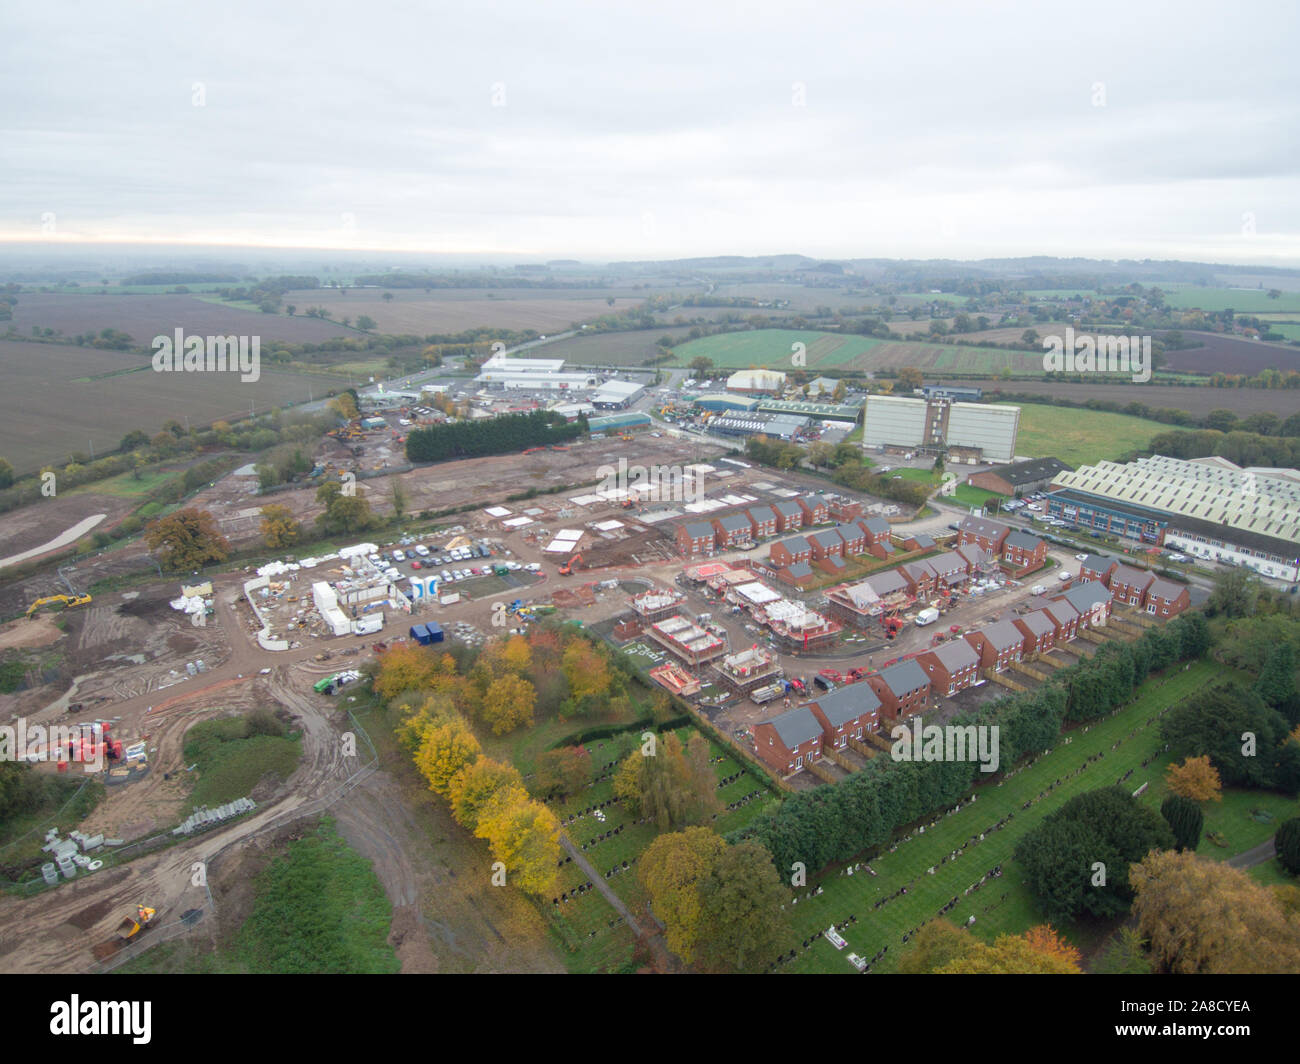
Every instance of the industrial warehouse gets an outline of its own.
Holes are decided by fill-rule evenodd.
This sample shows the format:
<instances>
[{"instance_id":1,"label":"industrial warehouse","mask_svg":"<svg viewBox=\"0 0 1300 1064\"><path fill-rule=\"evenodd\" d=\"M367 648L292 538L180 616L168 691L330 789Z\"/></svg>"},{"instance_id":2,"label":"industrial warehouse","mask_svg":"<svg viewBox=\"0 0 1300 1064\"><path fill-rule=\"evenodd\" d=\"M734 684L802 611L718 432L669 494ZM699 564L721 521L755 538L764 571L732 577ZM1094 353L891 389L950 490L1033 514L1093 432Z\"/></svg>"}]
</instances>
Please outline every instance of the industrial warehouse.
<instances>
[{"instance_id":1,"label":"industrial warehouse","mask_svg":"<svg viewBox=\"0 0 1300 1064\"><path fill-rule=\"evenodd\" d=\"M1250 567L1263 575L1293 581L1300 575L1300 471L1262 467L1242 468L1219 456L1186 460L1156 455L1125 464L1106 461L1057 474L1047 496L1048 514L1062 520L1158 546L1171 546L1201 558Z\"/></svg>"}]
</instances>

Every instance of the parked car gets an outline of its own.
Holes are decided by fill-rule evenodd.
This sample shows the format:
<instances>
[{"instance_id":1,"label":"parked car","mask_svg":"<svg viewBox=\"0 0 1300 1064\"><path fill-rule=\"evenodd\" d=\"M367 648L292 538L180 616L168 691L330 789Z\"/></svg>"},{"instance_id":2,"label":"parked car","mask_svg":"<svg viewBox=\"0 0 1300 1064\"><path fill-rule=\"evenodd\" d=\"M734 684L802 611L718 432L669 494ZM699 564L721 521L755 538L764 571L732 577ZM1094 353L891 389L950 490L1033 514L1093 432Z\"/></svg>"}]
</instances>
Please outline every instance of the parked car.
<instances>
[{"instance_id":1,"label":"parked car","mask_svg":"<svg viewBox=\"0 0 1300 1064\"><path fill-rule=\"evenodd\" d=\"M1085 553L1078 553L1075 555L1075 559L1081 561L1085 560L1089 556Z\"/></svg>"}]
</instances>

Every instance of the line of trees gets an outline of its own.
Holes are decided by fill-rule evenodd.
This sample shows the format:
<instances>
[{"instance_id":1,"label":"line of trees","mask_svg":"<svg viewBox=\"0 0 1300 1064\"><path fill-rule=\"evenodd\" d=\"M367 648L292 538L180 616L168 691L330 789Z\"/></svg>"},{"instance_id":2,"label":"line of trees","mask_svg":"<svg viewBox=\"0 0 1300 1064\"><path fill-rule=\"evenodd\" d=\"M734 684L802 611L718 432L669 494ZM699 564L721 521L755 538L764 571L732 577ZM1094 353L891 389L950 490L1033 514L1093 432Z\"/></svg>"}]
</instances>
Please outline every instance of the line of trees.
<instances>
[{"instance_id":1,"label":"line of trees","mask_svg":"<svg viewBox=\"0 0 1300 1064\"><path fill-rule=\"evenodd\" d=\"M475 422L458 422L411 430L407 438L406 455L411 462L436 462L465 457L477 457L515 452L531 446L554 444L580 437L589 430L584 416L570 424L560 415L544 411L534 411Z\"/></svg>"},{"instance_id":2,"label":"line of trees","mask_svg":"<svg viewBox=\"0 0 1300 1064\"><path fill-rule=\"evenodd\" d=\"M860 772L838 783L793 795L746 827L728 836L730 842L753 837L769 850L779 871L801 861L810 871L833 862L846 861L865 850L884 844L897 830L953 804L969 793L980 772L975 761L896 761L878 756ZM1150 673L1180 660L1200 657L1209 647L1209 628L1200 613L1187 613L1161 628L1151 629L1132 644L1113 643L1102 647L1093 658L1059 671L1039 690L1005 697L954 718L953 725L999 726L1000 764L1007 769L1026 756L1052 746L1065 722L1096 719L1127 702Z\"/></svg>"}]
</instances>

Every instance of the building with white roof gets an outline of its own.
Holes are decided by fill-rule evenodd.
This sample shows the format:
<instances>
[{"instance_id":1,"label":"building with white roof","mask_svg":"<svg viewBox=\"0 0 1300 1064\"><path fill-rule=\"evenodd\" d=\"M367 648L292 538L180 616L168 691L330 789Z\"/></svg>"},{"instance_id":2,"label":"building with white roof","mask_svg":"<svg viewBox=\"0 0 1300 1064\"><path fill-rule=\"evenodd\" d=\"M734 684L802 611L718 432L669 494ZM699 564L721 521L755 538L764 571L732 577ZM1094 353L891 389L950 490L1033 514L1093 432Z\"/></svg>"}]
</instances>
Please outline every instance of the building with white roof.
<instances>
[{"instance_id":1,"label":"building with white roof","mask_svg":"<svg viewBox=\"0 0 1300 1064\"><path fill-rule=\"evenodd\" d=\"M1184 551L1200 557L1247 566L1266 576L1295 581L1300 575L1300 471L1262 467L1243 468L1220 456L1187 460L1156 455L1124 464L1106 461L1057 474L1048 497L1048 514L1069 522Z\"/></svg>"}]
</instances>

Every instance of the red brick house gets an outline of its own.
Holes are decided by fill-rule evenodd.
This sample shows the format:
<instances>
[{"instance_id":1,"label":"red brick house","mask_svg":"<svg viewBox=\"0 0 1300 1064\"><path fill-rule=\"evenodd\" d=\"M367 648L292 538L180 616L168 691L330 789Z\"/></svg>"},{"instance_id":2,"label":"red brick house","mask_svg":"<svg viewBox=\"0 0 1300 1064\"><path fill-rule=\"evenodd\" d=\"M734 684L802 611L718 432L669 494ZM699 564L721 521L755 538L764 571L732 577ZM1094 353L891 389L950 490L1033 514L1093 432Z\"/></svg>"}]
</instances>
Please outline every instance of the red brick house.
<instances>
[{"instance_id":1,"label":"red brick house","mask_svg":"<svg viewBox=\"0 0 1300 1064\"><path fill-rule=\"evenodd\" d=\"M928 596L935 591L937 584L937 576L926 559L902 564L895 570L902 575L912 592L919 596Z\"/></svg>"},{"instance_id":2,"label":"red brick house","mask_svg":"<svg viewBox=\"0 0 1300 1064\"><path fill-rule=\"evenodd\" d=\"M820 758L824 736L823 725L808 707L798 707L767 721L751 726L757 756L780 777L799 771L804 765Z\"/></svg>"},{"instance_id":3,"label":"red brick house","mask_svg":"<svg viewBox=\"0 0 1300 1064\"><path fill-rule=\"evenodd\" d=\"M753 539L752 526L748 516L742 513L736 513L712 519L711 523L716 533L716 543L721 550L751 544Z\"/></svg>"},{"instance_id":4,"label":"red brick house","mask_svg":"<svg viewBox=\"0 0 1300 1064\"><path fill-rule=\"evenodd\" d=\"M830 519L840 522L851 522L862 514L862 503L842 496L838 496L831 502L829 511Z\"/></svg>"},{"instance_id":5,"label":"red brick house","mask_svg":"<svg viewBox=\"0 0 1300 1064\"><path fill-rule=\"evenodd\" d=\"M960 522L958 533L958 543L962 545L972 543L995 555L1000 556L1002 551L1002 545L1011 531L1009 526L986 518L969 515Z\"/></svg>"},{"instance_id":6,"label":"red brick house","mask_svg":"<svg viewBox=\"0 0 1300 1064\"><path fill-rule=\"evenodd\" d=\"M859 525L849 522L845 522L835 526L834 530L840 537L843 542L843 556L852 557L864 554L866 550L866 535Z\"/></svg>"},{"instance_id":7,"label":"red brick house","mask_svg":"<svg viewBox=\"0 0 1300 1064\"><path fill-rule=\"evenodd\" d=\"M795 501L804 513L804 527L830 521L830 505L827 499L818 493L798 497Z\"/></svg>"},{"instance_id":8,"label":"red brick house","mask_svg":"<svg viewBox=\"0 0 1300 1064\"><path fill-rule=\"evenodd\" d=\"M1112 575L1119 566L1119 562L1113 558L1102 555L1090 554L1080 562L1078 583L1097 581L1108 587Z\"/></svg>"},{"instance_id":9,"label":"red brick house","mask_svg":"<svg viewBox=\"0 0 1300 1064\"><path fill-rule=\"evenodd\" d=\"M777 570L777 578L783 582L801 588L807 588L814 582L815 574L808 561L800 561Z\"/></svg>"},{"instance_id":10,"label":"red brick house","mask_svg":"<svg viewBox=\"0 0 1300 1064\"><path fill-rule=\"evenodd\" d=\"M795 536L787 539L778 541L772 544L770 551L770 558L773 569L784 569L798 562L809 562L813 556L811 546L806 538L802 536Z\"/></svg>"},{"instance_id":11,"label":"red brick house","mask_svg":"<svg viewBox=\"0 0 1300 1064\"><path fill-rule=\"evenodd\" d=\"M1012 621L1000 621L976 631L965 633L963 637L979 654L981 668L992 668L998 672L1005 672L1012 663L1020 661L1024 653L1025 635Z\"/></svg>"},{"instance_id":12,"label":"red brick house","mask_svg":"<svg viewBox=\"0 0 1300 1064\"><path fill-rule=\"evenodd\" d=\"M676 543L679 554L685 558L712 555L716 540L716 532L712 524L706 521L682 522L676 526Z\"/></svg>"},{"instance_id":13,"label":"red brick house","mask_svg":"<svg viewBox=\"0 0 1300 1064\"><path fill-rule=\"evenodd\" d=\"M1068 602L1079 614L1078 626L1080 629L1104 626L1109 618L1113 601L1110 591L1098 581L1074 586L1055 598Z\"/></svg>"},{"instance_id":14,"label":"red brick house","mask_svg":"<svg viewBox=\"0 0 1300 1064\"><path fill-rule=\"evenodd\" d=\"M952 587L964 583L969 575L969 563L961 554L951 551L946 551L926 559L921 564L926 564L937 577L936 590L939 586Z\"/></svg>"},{"instance_id":15,"label":"red brick house","mask_svg":"<svg viewBox=\"0 0 1300 1064\"><path fill-rule=\"evenodd\" d=\"M903 539L902 544L903 548L907 551L930 550L935 549L937 545L934 539L926 533L916 533L908 535Z\"/></svg>"},{"instance_id":16,"label":"red brick house","mask_svg":"<svg viewBox=\"0 0 1300 1064\"><path fill-rule=\"evenodd\" d=\"M1136 569L1126 565L1118 565L1111 574L1108 586L1115 599L1136 607L1141 607L1147 588L1157 579L1150 572Z\"/></svg>"},{"instance_id":17,"label":"red brick house","mask_svg":"<svg viewBox=\"0 0 1300 1064\"><path fill-rule=\"evenodd\" d=\"M1001 552L1002 561L1011 568L1016 576L1041 567L1045 562L1047 557L1047 542L1026 532L1016 530L1009 533L1004 539Z\"/></svg>"},{"instance_id":18,"label":"red brick house","mask_svg":"<svg viewBox=\"0 0 1300 1064\"><path fill-rule=\"evenodd\" d=\"M777 516L777 532L781 533L801 529L804 525L804 512L797 502L790 500L784 500L773 503L772 508Z\"/></svg>"},{"instance_id":19,"label":"red brick house","mask_svg":"<svg viewBox=\"0 0 1300 1064\"><path fill-rule=\"evenodd\" d=\"M816 699L807 706L823 727L823 748L839 749L845 747L849 738L863 740L865 733L878 731L880 720L881 700L867 684L858 683L840 688Z\"/></svg>"},{"instance_id":20,"label":"red brick house","mask_svg":"<svg viewBox=\"0 0 1300 1064\"><path fill-rule=\"evenodd\" d=\"M1056 623L1042 610L1034 610L1012 621L1025 637L1025 656L1048 653L1055 645Z\"/></svg>"},{"instance_id":21,"label":"red brick house","mask_svg":"<svg viewBox=\"0 0 1300 1064\"><path fill-rule=\"evenodd\" d=\"M1073 640L1076 636L1079 623L1079 611L1064 598L1051 601L1043 608L1043 612L1052 620L1056 627L1055 644L1059 645Z\"/></svg>"},{"instance_id":22,"label":"red brick house","mask_svg":"<svg viewBox=\"0 0 1300 1064\"><path fill-rule=\"evenodd\" d=\"M909 659L884 668L878 673L871 674L865 679L880 700L883 714L889 720L905 719L927 708L931 682L924 669L914 660Z\"/></svg>"},{"instance_id":23,"label":"red brick house","mask_svg":"<svg viewBox=\"0 0 1300 1064\"><path fill-rule=\"evenodd\" d=\"M810 543L812 560L816 561L833 556L843 556L844 541L834 529L829 529L810 534L805 538Z\"/></svg>"},{"instance_id":24,"label":"red brick house","mask_svg":"<svg viewBox=\"0 0 1300 1064\"><path fill-rule=\"evenodd\" d=\"M979 655L965 640L956 640L919 653L916 660L929 676L932 690L939 693L945 693L950 696L980 682L979 672Z\"/></svg>"},{"instance_id":25,"label":"red brick house","mask_svg":"<svg viewBox=\"0 0 1300 1064\"><path fill-rule=\"evenodd\" d=\"M751 506L746 512L750 522L752 537L757 540L776 535L778 531L778 525L777 514L771 506Z\"/></svg>"},{"instance_id":26,"label":"red brick house","mask_svg":"<svg viewBox=\"0 0 1300 1064\"><path fill-rule=\"evenodd\" d=\"M1173 617L1187 609L1190 604L1190 596L1188 587L1172 581L1157 578L1147 589L1144 609L1150 614L1164 618Z\"/></svg>"}]
</instances>

